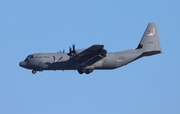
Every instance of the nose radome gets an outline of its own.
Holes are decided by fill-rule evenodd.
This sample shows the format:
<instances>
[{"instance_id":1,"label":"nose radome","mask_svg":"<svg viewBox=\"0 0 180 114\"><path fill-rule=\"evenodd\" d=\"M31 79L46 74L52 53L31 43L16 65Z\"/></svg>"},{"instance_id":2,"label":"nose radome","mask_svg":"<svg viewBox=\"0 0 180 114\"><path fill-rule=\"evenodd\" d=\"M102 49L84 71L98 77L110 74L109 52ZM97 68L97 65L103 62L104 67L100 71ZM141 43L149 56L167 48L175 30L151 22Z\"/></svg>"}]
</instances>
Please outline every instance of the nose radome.
<instances>
[{"instance_id":1,"label":"nose radome","mask_svg":"<svg viewBox=\"0 0 180 114\"><path fill-rule=\"evenodd\" d=\"M20 66L22 67L22 62L20 62L19 65Z\"/></svg>"},{"instance_id":2,"label":"nose radome","mask_svg":"<svg viewBox=\"0 0 180 114\"><path fill-rule=\"evenodd\" d=\"M19 63L19 66L24 67L26 66L26 62L23 61Z\"/></svg>"},{"instance_id":3,"label":"nose radome","mask_svg":"<svg viewBox=\"0 0 180 114\"><path fill-rule=\"evenodd\" d=\"M20 61L19 66L21 66L21 62Z\"/></svg>"}]
</instances>

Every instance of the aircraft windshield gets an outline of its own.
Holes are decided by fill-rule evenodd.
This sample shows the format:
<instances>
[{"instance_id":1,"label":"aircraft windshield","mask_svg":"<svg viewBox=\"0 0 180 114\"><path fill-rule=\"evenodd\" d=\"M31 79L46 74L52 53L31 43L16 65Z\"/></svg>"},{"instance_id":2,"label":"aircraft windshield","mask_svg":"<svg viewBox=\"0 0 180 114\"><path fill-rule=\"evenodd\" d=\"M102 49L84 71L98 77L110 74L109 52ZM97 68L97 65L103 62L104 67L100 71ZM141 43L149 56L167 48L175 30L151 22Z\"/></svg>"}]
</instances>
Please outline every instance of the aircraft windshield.
<instances>
[{"instance_id":1,"label":"aircraft windshield","mask_svg":"<svg viewBox=\"0 0 180 114\"><path fill-rule=\"evenodd\" d=\"M28 60L33 58L33 55L31 55L27 56L27 57L24 61L28 62L30 61Z\"/></svg>"},{"instance_id":2,"label":"aircraft windshield","mask_svg":"<svg viewBox=\"0 0 180 114\"><path fill-rule=\"evenodd\" d=\"M29 58L32 59L33 57L33 55L30 55Z\"/></svg>"},{"instance_id":3,"label":"aircraft windshield","mask_svg":"<svg viewBox=\"0 0 180 114\"><path fill-rule=\"evenodd\" d=\"M24 61L28 62L28 56Z\"/></svg>"}]
</instances>

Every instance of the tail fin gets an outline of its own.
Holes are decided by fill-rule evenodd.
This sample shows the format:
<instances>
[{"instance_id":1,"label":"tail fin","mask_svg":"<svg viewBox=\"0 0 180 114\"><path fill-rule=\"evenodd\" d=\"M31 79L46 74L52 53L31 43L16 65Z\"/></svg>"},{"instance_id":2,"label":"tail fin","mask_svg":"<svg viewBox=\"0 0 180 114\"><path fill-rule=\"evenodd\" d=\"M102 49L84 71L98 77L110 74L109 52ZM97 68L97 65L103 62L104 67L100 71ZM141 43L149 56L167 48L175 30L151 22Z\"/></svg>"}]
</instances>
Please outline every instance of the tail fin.
<instances>
[{"instance_id":1,"label":"tail fin","mask_svg":"<svg viewBox=\"0 0 180 114\"><path fill-rule=\"evenodd\" d=\"M155 23L151 22L152 23L149 23L140 42L137 48L135 49L141 49L143 51L144 55L145 56L152 55L156 54L161 53L160 41L159 40L158 31Z\"/></svg>"}]
</instances>

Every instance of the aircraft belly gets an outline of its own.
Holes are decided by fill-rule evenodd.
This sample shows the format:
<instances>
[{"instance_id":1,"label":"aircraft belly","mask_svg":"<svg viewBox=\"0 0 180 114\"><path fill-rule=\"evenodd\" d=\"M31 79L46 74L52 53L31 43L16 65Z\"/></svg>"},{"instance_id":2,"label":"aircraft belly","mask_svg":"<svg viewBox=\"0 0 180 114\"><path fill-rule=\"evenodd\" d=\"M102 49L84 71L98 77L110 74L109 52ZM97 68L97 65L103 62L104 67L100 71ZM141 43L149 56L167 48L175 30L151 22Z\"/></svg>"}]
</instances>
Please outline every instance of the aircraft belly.
<instances>
[{"instance_id":1,"label":"aircraft belly","mask_svg":"<svg viewBox=\"0 0 180 114\"><path fill-rule=\"evenodd\" d=\"M117 67L120 67L125 65L135 60L140 57L140 55L143 53L139 53L135 52L136 53L127 53L121 54L118 56L117 61L120 61L119 62L119 64L117 64ZM117 63L118 63L118 62L117 62Z\"/></svg>"},{"instance_id":2,"label":"aircraft belly","mask_svg":"<svg viewBox=\"0 0 180 114\"><path fill-rule=\"evenodd\" d=\"M107 57L102 60L102 68L100 69L112 69L116 68L116 66L115 55L113 54L108 54Z\"/></svg>"},{"instance_id":3,"label":"aircraft belly","mask_svg":"<svg viewBox=\"0 0 180 114\"><path fill-rule=\"evenodd\" d=\"M125 64L129 63L135 60L140 57L140 55L143 53L133 53L135 54L130 54L126 57Z\"/></svg>"},{"instance_id":4,"label":"aircraft belly","mask_svg":"<svg viewBox=\"0 0 180 114\"><path fill-rule=\"evenodd\" d=\"M66 61L62 61L56 62L53 61L50 65L49 63L48 70L50 69L51 70L67 70L68 68L68 63Z\"/></svg>"},{"instance_id":5,"label":"aircraft belly","mask_svg":"<svg viewBox=\"0 0 180 114\"><path fill-rule=\"evenodd\" d=\"M102 64L103 64L102 60L101 60L97 62L93 65L95 67L93 68L99 69L97 68L102 68Z\"/></svg>"}]
</instances>

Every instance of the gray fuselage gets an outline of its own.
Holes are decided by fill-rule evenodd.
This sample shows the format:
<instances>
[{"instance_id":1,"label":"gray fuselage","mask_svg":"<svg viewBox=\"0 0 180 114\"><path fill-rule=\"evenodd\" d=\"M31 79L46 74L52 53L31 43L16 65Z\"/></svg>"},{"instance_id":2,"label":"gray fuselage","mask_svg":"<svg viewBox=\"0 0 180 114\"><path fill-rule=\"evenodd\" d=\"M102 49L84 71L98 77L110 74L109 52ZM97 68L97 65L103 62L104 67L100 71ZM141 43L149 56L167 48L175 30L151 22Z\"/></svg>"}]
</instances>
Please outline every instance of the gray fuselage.
<instances>
[{"instance_id":1,"label":"gray fuselage","mask_svg":"<svg viewBox=\"0 0 180 114\"><path fill-rule=\"evenodd\" d=\"M103 70L110 69L114 69L120 67L140 58L145 56L149 56L161 53L161 48L158 33L158 31L155 23L151 22L152 23L149 23L143 35L139 44L136 49L133 49L124 51L107 53L108 52L104 49L104 45L93 45L86 49L83 49L75 50L75 46L74 44L72 48L69 48L69 53L44 53L32 54L28 56L25 60L19 63L20 66L25 68L28 69L32 69L32 73L35 74L37 70L38 71L49 70L77 70L81 74L85 73L88 74L97 69L105 69Z\"/></svg>"},{"instance_id":2,"label":"gray fuselage","mask_svg":"<svg viewBox=\"0 0 180 114\"><path fill-rule=\"evenodd\" d=\"M77 70L80 68L77 68L78 64L78 62L71 61L72 58L73 60L73 56L71 59L67 54L68 53L39 53L35 54L32 54L28 56L25 60L25 61L20 62L20 66L21 66L28 69L36 69L37 71L48 70ZM123 51L121 52L107 53L105 58L102 59L91 65L84 68L82 69L89 69L93 70L98 69L114 69L122 66L127 64L140 57L142 53L142 52L139 51L134 49L132 50Z\"/></svg>"}]
</instances>

